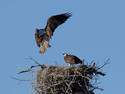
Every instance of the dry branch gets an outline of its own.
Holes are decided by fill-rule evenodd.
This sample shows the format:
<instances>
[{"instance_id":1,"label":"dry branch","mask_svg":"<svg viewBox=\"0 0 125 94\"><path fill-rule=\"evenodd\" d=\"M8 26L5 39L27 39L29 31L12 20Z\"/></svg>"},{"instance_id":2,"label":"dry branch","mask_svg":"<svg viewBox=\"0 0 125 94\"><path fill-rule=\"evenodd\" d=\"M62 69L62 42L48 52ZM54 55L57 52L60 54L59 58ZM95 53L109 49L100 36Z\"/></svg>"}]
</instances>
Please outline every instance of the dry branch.
<instances>
[{"instance_id":1,"label":"dry branch","mask_svg":"<svg viewBox=\"0 0 125 94\"><path fill-rule=\"evenodd\" d=\"M102 89L96 86L96 87L91 84L90 81L93 80L94 76L97 75L105 76L105 74L99 71L99 68L94 64L88 66L86 65L82 65L70 67L58 66L47 66L44 68L40 68L36 73L36 81L35 90L37 91L36 94L94 94L93 90L98 89L102 90Z\"/></svg>"},{"instance_id":2,"label":"dry branch","mask_svg":"<svg viewBox=\"0 0 125 94\"><path fill-rule=\"evenodd\" d=\"M33 65L28 68L29 69L23 70L17 73L19 74L32 71L33 68L38 67L44 68L46 66L44 65L39 64L36 60L31 57L27 58L25 58L31 60L37 65Z\"/></svg>"}]
</instances>

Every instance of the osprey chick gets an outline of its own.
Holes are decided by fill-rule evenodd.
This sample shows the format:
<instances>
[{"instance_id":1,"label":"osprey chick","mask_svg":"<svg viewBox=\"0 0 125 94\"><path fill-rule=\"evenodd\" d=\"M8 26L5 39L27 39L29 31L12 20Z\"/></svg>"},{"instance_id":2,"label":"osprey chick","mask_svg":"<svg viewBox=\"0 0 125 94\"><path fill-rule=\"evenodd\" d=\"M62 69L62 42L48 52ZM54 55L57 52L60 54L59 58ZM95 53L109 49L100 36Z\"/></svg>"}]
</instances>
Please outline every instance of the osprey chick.
<instances>
[{"instance_id":1,"label":"osprey chick","mask_svg":"<svg viewBox=\"0 0 125 94\"><path fill-rule=\"evenodd\" d=\"M48 19L47 24L45 28L46 29L36 29L35 35L35 39L38 46L39 48L40 46L40 53L43 53L50 47L49 42L49 41L52 36L54 32L57 27L65 22L71 15L70 13L65 13L61 14L52 16Z\"/></svg>"},{"instance_id":2,"label":"osprey chick","mask_svg":"<svg viewBox=\"0 0 125 94\"><path fill-rule=\"evenodd\" d=\"M85 62L81 60L77 57L73 55L64 53L63 56L64 54L64 59L66 63L67 63L71 66L74 64L79 64L80 63L81 64Z\"/></svg>"}]
</instances>

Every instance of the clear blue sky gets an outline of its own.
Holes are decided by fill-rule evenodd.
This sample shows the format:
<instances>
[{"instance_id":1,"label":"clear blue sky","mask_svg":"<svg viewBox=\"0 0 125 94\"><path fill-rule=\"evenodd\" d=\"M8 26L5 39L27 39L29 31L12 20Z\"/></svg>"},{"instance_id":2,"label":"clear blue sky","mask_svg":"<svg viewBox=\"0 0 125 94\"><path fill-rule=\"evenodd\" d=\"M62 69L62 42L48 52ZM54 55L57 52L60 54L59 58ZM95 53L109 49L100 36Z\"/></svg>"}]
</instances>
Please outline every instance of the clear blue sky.
<instances>
[{"instance_id":1,"label":"clear blue sky","mask_svg":"<svg viewBox=\"0 0 125 94\"><path fill-rule=\"evenodd\" d=\"M82 59L83 58L88 62L95 60L101 66L107 58L111 59L110 65L105 66L103 70L107 73L107 76L103 78L103 77L99 78L100 84L98 85L106 90L102 91L104 92L96 91L96 94L123 94L125 88L124 84L125 75L124 71L125 61L125 1L123 0L0 0L0 59L0 75L1 73L0 80L0 94L30 94L30 84L23 82L19 82L10 78L10 77L14 76L18 76L16 73L21 70L26 68L29 66L35 64L31 61L23 59L30 56L36 59L39 63L49 65L68 65L64 62L62 53L65 52L74 54ZM72 12L73 16L64 24L57 28L51 41L52 48L51 46L44 55L39 54L39 49L36 45L34 36L35 28L44 28L46 24L47 19L52 15L59 14L66 12ZM20 79L28 79L27 73L19 76Z\"/></svg>"}]
</instances>

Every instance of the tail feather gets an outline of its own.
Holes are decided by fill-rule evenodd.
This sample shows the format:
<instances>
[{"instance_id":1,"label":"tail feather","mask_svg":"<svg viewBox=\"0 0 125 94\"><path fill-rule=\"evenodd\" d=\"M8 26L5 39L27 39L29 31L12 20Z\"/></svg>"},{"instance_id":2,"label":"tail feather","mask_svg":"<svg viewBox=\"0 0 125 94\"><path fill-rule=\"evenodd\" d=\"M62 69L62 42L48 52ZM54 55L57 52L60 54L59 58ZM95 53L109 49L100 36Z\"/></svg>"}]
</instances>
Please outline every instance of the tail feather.
<instances>
[{"instance_id":1,"label":"tail feather","mask_svg":"<svg viewBox=\"0 0 125 94\"><path fill-rule=\"evenodd\" d=\"M49 41L44 40L40 48L40 53L45 53L46 50L50 47L49 42Z\"/></svg>"}]
</instances>

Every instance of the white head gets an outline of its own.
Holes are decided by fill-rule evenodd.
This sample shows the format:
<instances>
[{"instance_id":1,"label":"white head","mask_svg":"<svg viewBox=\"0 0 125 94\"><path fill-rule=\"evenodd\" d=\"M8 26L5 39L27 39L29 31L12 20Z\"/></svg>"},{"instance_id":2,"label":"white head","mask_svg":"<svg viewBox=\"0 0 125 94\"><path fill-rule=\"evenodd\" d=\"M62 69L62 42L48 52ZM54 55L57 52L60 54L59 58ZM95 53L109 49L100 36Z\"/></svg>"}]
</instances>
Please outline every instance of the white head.
<instances>
[{"instance_id":1,"label":"white head","mask_svg":"<svg viewBox=\"0 0 125 94\"><path fill-rule=\"evenodd\" d=\"M63 53L64 57L68 54L64 53Z\"/></svg>"}]
</instances>

